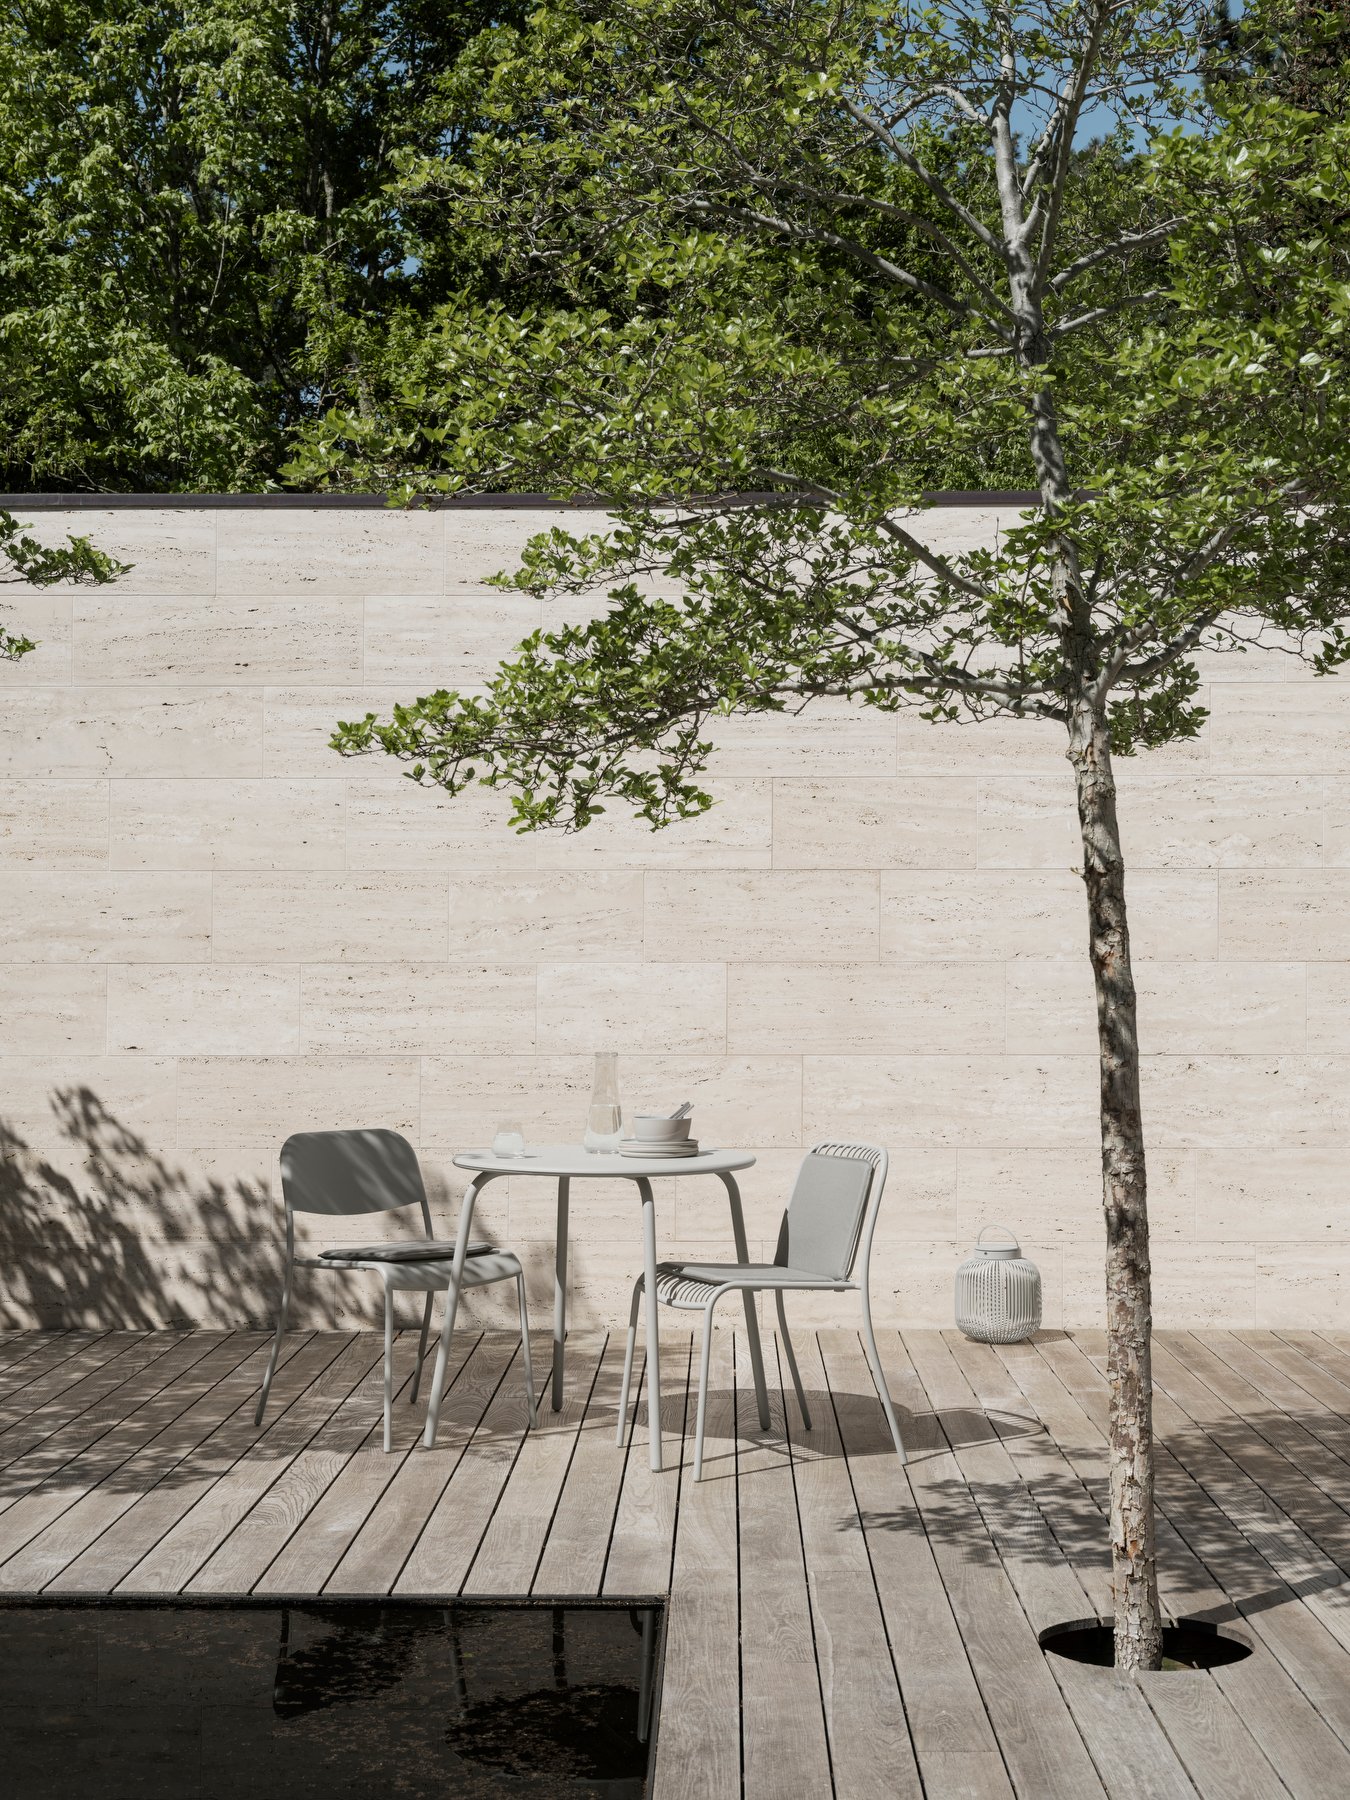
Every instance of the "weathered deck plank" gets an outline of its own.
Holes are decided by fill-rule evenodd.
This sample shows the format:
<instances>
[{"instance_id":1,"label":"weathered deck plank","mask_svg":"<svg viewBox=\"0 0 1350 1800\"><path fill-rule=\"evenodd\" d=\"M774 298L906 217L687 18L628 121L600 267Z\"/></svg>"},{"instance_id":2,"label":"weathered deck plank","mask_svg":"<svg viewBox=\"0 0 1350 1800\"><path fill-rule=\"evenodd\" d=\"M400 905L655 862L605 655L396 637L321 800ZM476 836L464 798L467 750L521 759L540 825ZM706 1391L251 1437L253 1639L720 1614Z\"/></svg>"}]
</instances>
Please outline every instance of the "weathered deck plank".
<instances>
[{"instance_id":1,"label":"weathered deck plank","mask_svg":"<svg viewBox=\"0 0 1350 1800\"><path fill-rule=\"evenodd\" d=\"M0 1559L7 1560L96 1486L107 1479L210 1386L210 1375L203 1379L201 1367L219 1347L212 1334L203 1334L201 1341L185 1337L136 1380L127 1384L127 1416L73 1455L65 1455L66 1446L53 1452L49 1441L16 1462L6 1474L15 1483L19 1498L0 1517Z\"/></svg>"},{"instance_id":2,"label":"weathered deck plank","mask_svg":"<svg viewBox=\"0 0 1350 1800\"><path fill-rule=\"evenodd\" d=\"M32 1383L79 1355L82 1368L94 1366L121 1346L106 1346L105 1340L115 1335L123 1343L141 1337L142 1333L128 1332L115 1334L85 1331L53 1334L33 1333L27 1348L0 1371L0 1399L8 1400L11 1395L31 1387ZM25 1408L20 1404L17 1416L24 1416ZM105 1345L101 1358L96 1347L101 1344Z\"/></svg>"},{"instance_id":3,"label":"weathered deck plank","mask_svg":"<svg viewBox=\"0 0 1350 1800\"><path fill-rule=\"evenodd\" d=\"M0 1586L10 1593L297 1593L670 1594L654 1800L828 1800L1054 1800L1194 1800L1339 1800L1350 1788L1350 1339L1304 1331L1158 1334L1160 1573L1169 1611L1240 1622L1256 1653L1212 1676L1154 1676L1136 1685L1042 1657L1035 1632L1060 1617L1109 1610L1104 1376L1100 1333L990 1351L949 1333L886 1334L882 1347L912 1458L905 1472L894 1455L856 1335L832 1331L798 1346L816 1422L805 1432L768 1339L773 1429L759 1433L740 1338L716 1335L705 1482L692 1484L691 1337L673 1326L662 1342L667 1470L648 1470L645 1394L621 1449L613 1442L623 1337L574 1338L568 1407L525 1438L518 1341L500 1333L456 1342L437 1449L416 1442L426 1411L398 1400L393 1455L382 1454L378 1337L328 1332L288 1339L264 1432L251 1419L267 1344L262 1333L0 1333Z\"/></svg>"},{"instance_id":4,"label":"weathered deck plank","mask_svg":"<svg viewBox=\"0 0 1350 1800\"><path fill-rule=\"evenodd\" d=\"M816 1340L793 1333L812 1418L811 1430L803 1428L793 1396L784 1388L792 1461L823 1706L837 1793L855 1800L906 1800L923 1792L866 1539L857 1522L857 1507ZM771 1339L765 1345L766 1358L772 1357Z\"/></svg>"},{"instance_id":5,"label":"weathered deck plank","mask_svg":"<svg viewBox=\"0 0 1350 1800\"><path fill-rule=\"evenodd\" d=\"M1016 1789L1050 1800L1083 1800L1105 1792L1079 1731L1042 1654L1007 1565L990 1543L974 1496L943 1431L942 1407L928 1391L900 1339L888 1332L880 1340L882 1363L894 1395L913 1411L928 1409L936 1415L937 1437L929 1454L909 1462L910 1482L983 1699Z\"/></svg>"},{"instance_id":6,"label":"weathered deck plank","mask_svg":"<svg viewBox=\"0 0 1350 1800\"><path fill-rule=\"evenodd\" d=\"M378 1360L213 1552L186 1586L187 1593L249 1593L303 1524L370 1433L371 1414L380 1414L379 1433L383 1443L382 1401L383 1365ZM395 1402L402 1398L403 1388L396 1390ZM412 1370L407 1371L405 1385L411 1381Z\"/></svg>"},{"instance_id":7,"label":"weathered deck plank","mask_svg":"<svg viewBox=\"0 0 1350 1800\"><path fill-rule=\"evenodd\" d=\"M163 1594L183 1591L212 1554L286 1469L366 1373L382 1351L371 1335L354 1336L286 1411L265 1426L253 1445L224 1473L119 1584L118 1592Z\"/></svg>"},{"instance_id":8,"label":"weathered deck plank","mask_svg":"<svg viewBox=\"0 0 1350 1800\"><path fill-rule=\"evenodd\" d=\"M371 1594L391 1591L501 1384L514 1378L519 1346L517 1339L481 1339L456 1382L445 1394L434 1448L423 1450L417 1437L323 1589L333 1594ZM398 1424L396 1410L396 1435L413 1427Z\"/></svg>"},{"instance_id":9,"label":"weathered deck plank","mask_svg":"<svg viewBox=\"0 0 1350 1800\"><path fill-rule=\"evenodd\" d=\"M255 1585L255 1593L298 1594L321 1592L403 1465L425 1424L425 1394L420 1395L421 1405L414 1410L406 1405L406 1386L395 1395L394 1438L399 1448L387 1455L383 1449L383 1417L376 1417L336 1478L328 1486L302 1524ZM449 1396L480 1339L466 1332L455 1337L446 1373L446 1392Z\"/></svg>"},{"instance_id":10,"label":"weathered deck plank","mask_svg":"<svg viewBox=\"0 0 1350 1800\"><path fill-rule=\"evenodd\" d=\"M466 1594L509 1595L530 1592L547 1541L550 1525L572 1460L605 1349L605 1339L576 1337L569 1341L569 1377L562 1410L553 1414L547 1402L538 1409L538 1428L527 1433L461 1588Z\"/></svg>"},{"instance_id":11,"label":"weathered deck plank","mask_svg":"<svg viewBox=\"0 0 1350 1800\"><path fill-rule=\"evenodd\" d=\"M615 1431L624 1349L624 1333L610 1333L530 1590L544 1597L600 1591L612 1539L614 1518L625 1473L625 1453L616 1447ZM642 1590L635 1586L626 1591L636 1594Z\"/></svg>"},{"instance_id":12,"label":"weathered deck plank","mask_svg":"<svg viewBox=\"0 0 1350 1800\"><path fill-rule=\"evenodd\" d=\"M766 1432L760 1431L753 1383L743 1368L737 1370L736 1412L739 1449L736 1470L741 1603L741 1666L744 1791L748 1800L809 1799L832 1792L832 1774L782 1392L772 1354L765 1362L771 1424Z\"/></svg>"},{"instance_id":13,"label":"weathered deck plank","mask_svg":"<svg viewBox=\"0 0 1350 1800\"><path fill-rule=\"evenodd\" d=\"M1075 1558L1074 1549L1088 1537L1102 1535L1102 1516L1045 1431L1025 1428L1029 1403L993 1350L951 1335L943 1345L967 1384L964 1391L944 1382L944 1403L962 1407L977 1444L956 1454L965 1474L971 1479L994 1541L1035 1627L1110 1614L1109 1571L1101 1557ZM1102 1680L1101 1674L1060 1656L1046 1659L1112 1800L1190 1800L1196 1788L1137 1684ZM925 1356L920 1347L914 1357L931 1398L937 1399L936 1349Z\"/></svg>"},{"instance_id":14,"label":"weathered deck plank","mask_svg":"<svg viewBox=\"0 0 1350 1800\"><path fill-rule=\"evenodd\" d=\"M1345 1758L1346 1714L1350 1698L1350 1660L1346 1651L1198 1483L1185 1471L1165 1442L1159 1442L1160 1566L1165 1609L1221 1623L1239 1615L1258 1650L1253 1658L1216 1671L1211 1679L1222 1689L1292 1793L1329 1800L1350 1790ZM1101 1373L1074 1345L1056 1346L1056 1356L1072 1381L1076 1369L1087 1377L1079 1392L1105 1428L1106 1385ZM1178 1731L1185 1729L1184 1717L1171 1721ZM1203 1742L1193 1753L1203 1758Z\"/></svg>"},{"instance_id":15,"label":"weathered deck plank","mask_svg":"<svg viewBox=\"0 0 1350 1800\"><path fill-rule=\"evenodd\" d=\"M704 1480L692 1483L692 1429L685 1433L679 1488L680 1498L666 1629L664 1675L654 1786L658 1800L735 1800L742 1792L740 1693L740 1616L738 1591L735 1372L730 1334L719 1333L713 1346L705 1436ZM633 1436L628 1465L638 1460L646 1471L647 1455ZM670 1362L663 1342L663 1395Z\"/></svg>"},{"instance_id":16,"label":"weathered deck plank","mask_svg":"<svg viewBox=\"0 0 1350 1800\"><path fill-rule=\"evenodd\" d=\"M1013 1793L1012 1783L913 1492L914 1469L938 1451L939 1434L924 1397L917 1411L893 1388L909 1457L908 1478L900 1470L859 1342L854 1333L835 1331L818 1334L836 1421L845 1453L859 1519L875 1577L920 1773L928 1794L970 1795L979 1800L1002 1800Z\"/></svg>"},{"instance_id":17,"label":"weathered deck plank","mask_svg":"<svg viewBox=\"0 0 1350 1800\"><path fill-rule=\"evenodd\" d=\"M247 1359L160 1432L118 1470L115 1481L104 1480L68 1517L86 1533L85 1544L49 1585L70 1593L111 1591L216 1482L259 1438L252 1416L268 1353L267 1341L259 1341ZM284 1346L272 1390L271 1408L278 1416L335 1357L346 1339L342 1334L320 1333L312 1337L297 1335Z\"/></svg>"},{"instance_id":18,"label":"weathered deck plank","mask_svg":"<svg viewBox=\"0 0 1350 1800\"><path fill-rule=\"evenodd\" d=\"M635 1372L623 1478L603 1580L605 1594L639 1594L664 1592L670 1585L677 1510L690 1470L681 1466L682 1441L691 1467L694 1400L689 1388L697 1381L692 1339L687 1331L678 1335L661 1332L661 1415L665 1436L663 1455L667 1466L660 1475L650 1471L645 1359ZM734 1446L734 1425L725 1434L727 1448Z\"/></svg>"},{"instance_id":19,"label":"weathered deck plank","mask_svg":"<svg viewBox=\"0 0 1350 1800\"><path fill-rule=\"evenodd\" d=\"M466 1446L394 1586L393 1592L417 1594L457 1593L464 1582L528 1436L522 1360L517 1350L505 1380L499 1384L474 1434ZM548 1341L542 1333L530 1335L536 1367L541 1367Z\"/></svg>"},{"instance_id":20,"label":"weathered deck plank","mask_svg":"<svg viewBox=\"0 0 1350 1800\"><path fill-rule=\"evenodd\" d=\"M189 1366L143 1410L144 1420L135 1411L123 1426L110 1431L84 1456L71 1456L42 1492L62 1495L71 1502L7 1562L0 1574L0 1586L22 1590L45 1586L90 1547L112 1521L134 1505L152 1469L164 1470L165 1447L196 1411L206 1410L209 1421L203 1429L212 1430L219 1413L221 1384L249 1365L250 1341L257 1356L262 1348L256 1336L232 1335L210 1349L209 1333L201 1335L208 1352ZM140 1442L127 1456L108 1455L112 1446L124 1451Z\"/></svg>"}]
</instances>

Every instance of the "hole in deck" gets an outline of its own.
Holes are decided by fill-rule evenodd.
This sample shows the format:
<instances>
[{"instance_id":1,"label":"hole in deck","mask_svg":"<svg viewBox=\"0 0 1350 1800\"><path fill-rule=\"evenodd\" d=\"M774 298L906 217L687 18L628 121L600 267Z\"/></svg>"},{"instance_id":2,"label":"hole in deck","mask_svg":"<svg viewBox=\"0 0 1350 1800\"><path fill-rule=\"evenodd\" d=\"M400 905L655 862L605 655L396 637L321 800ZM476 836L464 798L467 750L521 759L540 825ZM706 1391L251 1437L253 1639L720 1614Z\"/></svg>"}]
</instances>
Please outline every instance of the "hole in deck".
<instances>
[{"instance_id":1,"label":"hole in deck","mask_svg":"<svg viewBox=\"0 0 1350 1800\"><path fill-rule=\"evenodd\" d=\"M379 1792L415 1800L524 1800L531 1795L638 1800L647 1793L663 1609L649 1602L610 1604L311 1600L186 1602L0 1603L0 1719L8 1800L267 1800L366 1800Z\"/></svg>"},{"instance_id":2,"label":"hole in deck","mask_svg":"<svg viewBox=\"0 0 1350 1800\"><path fill-rule=\"evenodd\" d=\"M1207 1621L1182 1621L1163 1628L1163 1672L1179 1672L1212 1669L1240 1661L1251 1655L1251 1646ZM1044 1651L1085 1664L1109 1668L1114 1666L1114 1631L1110 1621L1078 1621L1049 1628L1039 1633L1039 1641Z\"/></svg>"}]
</instances>

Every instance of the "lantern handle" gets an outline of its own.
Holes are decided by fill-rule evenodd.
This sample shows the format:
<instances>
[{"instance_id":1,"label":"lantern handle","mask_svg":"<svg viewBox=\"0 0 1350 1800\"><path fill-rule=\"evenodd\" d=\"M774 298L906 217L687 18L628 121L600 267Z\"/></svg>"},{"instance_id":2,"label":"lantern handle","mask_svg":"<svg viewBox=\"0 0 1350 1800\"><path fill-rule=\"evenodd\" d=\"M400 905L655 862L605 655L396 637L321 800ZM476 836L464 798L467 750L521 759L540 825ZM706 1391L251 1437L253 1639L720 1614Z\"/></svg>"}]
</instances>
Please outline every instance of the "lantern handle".
<instances>
[{"instance_id":1,"label":"lantern handle","mask_svg":"<svg viewBox=\"0 0 1350 1800\"><path fill-rule=\"evenodd\" d=\"M989 1224L982 1228L977 1238L975 1247L977 1251L982 1245L984 1236L991 1230L1002 1232L1009 1241L1013 1249L1019 1248L1020 1241L1014 1233L1006 1227L996 1223Z\"/></svg>"}]
</instances>

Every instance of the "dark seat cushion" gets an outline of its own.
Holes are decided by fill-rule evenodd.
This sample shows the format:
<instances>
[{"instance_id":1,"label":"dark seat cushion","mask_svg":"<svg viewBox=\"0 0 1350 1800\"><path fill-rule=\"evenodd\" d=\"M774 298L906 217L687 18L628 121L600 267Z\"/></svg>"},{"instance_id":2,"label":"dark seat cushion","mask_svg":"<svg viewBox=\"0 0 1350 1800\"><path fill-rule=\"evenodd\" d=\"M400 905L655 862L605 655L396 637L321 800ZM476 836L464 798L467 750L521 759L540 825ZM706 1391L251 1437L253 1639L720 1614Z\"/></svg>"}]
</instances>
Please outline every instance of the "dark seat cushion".
<instances>
[{"instance_id":1,"label":"dark seat cushion","mask_svg":"<svg viewBox=\"0 0 1350 1800\"><path fill-rule=\"evenodd\" d=\"M327 1249L320 1253L321 1258L341 1262L364 1261L395 1262L441 1261L454 1259L455 1244L451 1242L421 1239L412 1241ZM484 1241L468 1245L467 1255L472 1256L495 1253L497 1247Z\"/></svg>"}]
</instances>

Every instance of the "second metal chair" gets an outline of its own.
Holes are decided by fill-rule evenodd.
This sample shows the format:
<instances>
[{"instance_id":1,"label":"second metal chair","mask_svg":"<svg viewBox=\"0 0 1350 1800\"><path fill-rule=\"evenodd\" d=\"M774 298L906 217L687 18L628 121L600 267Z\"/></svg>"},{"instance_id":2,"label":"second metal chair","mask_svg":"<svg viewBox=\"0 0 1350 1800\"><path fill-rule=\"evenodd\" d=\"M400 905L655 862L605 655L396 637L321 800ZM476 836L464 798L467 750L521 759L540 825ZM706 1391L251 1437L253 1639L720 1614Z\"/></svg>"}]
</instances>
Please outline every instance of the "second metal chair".
<instances>
[{"instance_id":1,"label":"second metal chair","mask_svg":"<svg viewBox=\"0 0 1350 1800\"><path fill-rule=\"evenodd\" d=\"M868 1144L827 1142L815 1146L802 1161L780 1230L773 1264L667 1263L658 1264L657 1297L665 1306L704 1313L695 1445L694 1479L701 1479L713 1315L718 1301L728 1294L764 1290L774 1291L782 1340L804 1425L810 1430L811 1419L787 1325L784 1300L787 1291L860 1291L867 1358L897 1454L904 1463L904 1446L878 1354L871 1318L869 1286L871 1247L888 1165L886 1150ZM643 1279L634 1288L627 1341L619 1415L619 1443L623 1441Z\"/></svg>"}]
</instances>

